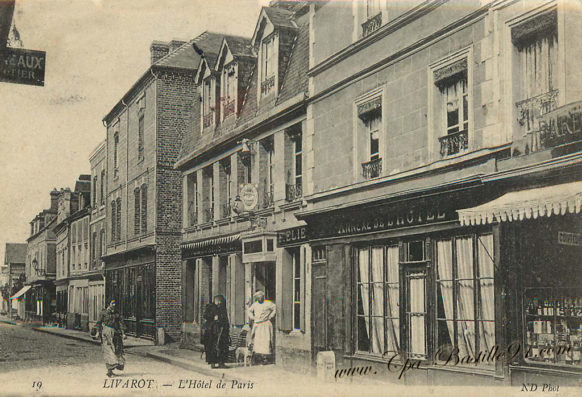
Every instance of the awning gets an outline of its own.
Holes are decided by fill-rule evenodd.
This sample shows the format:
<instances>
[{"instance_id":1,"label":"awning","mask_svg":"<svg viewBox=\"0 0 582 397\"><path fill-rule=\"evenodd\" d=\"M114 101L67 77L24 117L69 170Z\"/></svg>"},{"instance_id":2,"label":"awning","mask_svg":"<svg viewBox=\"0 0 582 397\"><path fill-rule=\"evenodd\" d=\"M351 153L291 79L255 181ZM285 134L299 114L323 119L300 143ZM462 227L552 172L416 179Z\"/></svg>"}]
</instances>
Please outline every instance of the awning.
<instances>
[{"instance_id":1,"label":"awning","mask_svg":"<svg viewBox=\"0 0 582 397\"><path fill-rule=\"evenodd\" d=\"M9 298L12 300L20 298L23 295L32 287L29 285L27 286L25 286L19 290L16 294Z\"/></svg>"},{"instance_id":2,"label":"awning","mask_svg":"<svg viewBox=\"0 0 582 397\"><path fill-rule=\"evenodd\" d=\"M240 240L240 234L235 234L237 235L233 235L208 239L205 240L182 244L182 250L196 250L207 247L214 246L218 246L235 242Z\"/></svg>"},{"instance_id":3,"label":"awning","mask_svg":"<svg viewBox=\"0 0 582 397\"><path fill-rule=\"evenodd\" d=\"M478 225L499 222L514 221L528 219L536 219L543 216L548 217L552 215L564 215L568 213L580 213L582 205L582 181L568 183L540 188L517 191L508 193L490 202L476 207L458 210L459 219L462 225Z\"/></svg>"}]
</instances>

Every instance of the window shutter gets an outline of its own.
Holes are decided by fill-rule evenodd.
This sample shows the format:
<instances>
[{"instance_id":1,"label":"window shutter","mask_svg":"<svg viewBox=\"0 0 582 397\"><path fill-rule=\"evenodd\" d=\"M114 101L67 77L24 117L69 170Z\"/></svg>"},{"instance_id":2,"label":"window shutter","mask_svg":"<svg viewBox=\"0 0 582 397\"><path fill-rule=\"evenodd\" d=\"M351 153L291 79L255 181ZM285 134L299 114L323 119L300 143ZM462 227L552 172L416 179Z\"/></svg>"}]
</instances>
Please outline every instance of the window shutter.
<instances>
[{"instance_id":1,"label":"window shutter","mask_svg":"<svg viewBox=\"0 0 582 397\"><path fill-rule=\"evenodd\" d=\"M116 214L116 240L120 240L121 238L121 198L117 198L116 201L116 205L117 209Z\"/></svg>"},{"instance_id":2,"label":"window shutter","mask_svg":"<svg viewBox=\"0 0 582 397\"><path fill-rule=\"evenodd\" d=\"M135 188L134 191L134 234L137 235L140 233L140 223L141 219L140 212L141 207L140 204L140 192L139 188Z\"/></svg>"},{"instance_id":3,"label":"window shutter","mask_svg":"<svg viewBox=\"0 0 582 397\"><path fill-rule=\"evenodd\" d=\"M141 188L141 228L142 234L148 233L147 232L147 185L143 184Z\"/></svg>"},{"instance_id":4,"label":"window shutter","mask_svg":"<svg viewBox=\"0 0 582 397\"><path fill-rule=\"evenodd\" d=\"M116 202L115 200L111 202L111 241L115 241L116 237L116 224L117 220L116 209Z\"/></svg>"}]
</instances>

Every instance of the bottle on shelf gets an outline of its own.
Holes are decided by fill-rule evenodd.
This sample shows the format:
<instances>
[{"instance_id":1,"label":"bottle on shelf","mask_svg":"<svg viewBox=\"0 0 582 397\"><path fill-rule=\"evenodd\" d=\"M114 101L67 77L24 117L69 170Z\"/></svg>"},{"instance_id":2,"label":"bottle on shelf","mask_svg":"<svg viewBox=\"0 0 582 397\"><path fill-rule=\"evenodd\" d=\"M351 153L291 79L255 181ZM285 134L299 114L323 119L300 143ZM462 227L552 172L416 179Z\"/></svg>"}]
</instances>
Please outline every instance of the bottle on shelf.
<instances>
[{"instance_id":1,"label":"bottle on shelf","mask_svg":"<svg viewBox=\"0 0 582 397\"><path fill-rule=\"evenodd\" d=\"M536 303L537 313L538 315L542 315L543 314L542 310L543 310L542 306L539 300L536 297L535 301Z\"/></svg>"}]
</instances>

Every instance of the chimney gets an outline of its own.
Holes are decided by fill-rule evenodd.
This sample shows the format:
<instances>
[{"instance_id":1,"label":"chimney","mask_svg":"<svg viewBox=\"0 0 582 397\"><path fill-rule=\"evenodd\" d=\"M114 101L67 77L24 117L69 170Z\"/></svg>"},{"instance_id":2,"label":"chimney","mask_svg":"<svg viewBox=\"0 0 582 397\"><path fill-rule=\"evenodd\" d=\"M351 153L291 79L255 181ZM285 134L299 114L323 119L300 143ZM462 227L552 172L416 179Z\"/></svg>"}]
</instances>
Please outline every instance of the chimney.
<instances>
[{"instance_id":1,"label":"chimney","mask_svg":"<svg viewBox=\"0 0 582 397\"><path fill-rule=\"evenodd\" d=\"M169 43L167 43L159 41L153 41L150 47L151 57L151 63L152 65L165 56L170 52L170 47Z\"/></svg>"},{"instance_id":2,"label":"chimney","mask_svg":"<svg viewBox=\"0 0 582 397\"><path fill-rule=\"evenodd\" d=\"M183 45L186 44L186 41L179 40L175 39L174 39L169 42L170 52L170 53L174 51Z\"/></svg>"},{"instance_id":3,"label":"chimney","mask_svg":"<svg viewBox=\"0 0 582 397\"><path fill-rule=\"evenodd\" d=\"M58 203L59 191L55 188L50 192L51 202L50 210L52 210L56 211L58 208Z\"/></svg>"}]
</instances>

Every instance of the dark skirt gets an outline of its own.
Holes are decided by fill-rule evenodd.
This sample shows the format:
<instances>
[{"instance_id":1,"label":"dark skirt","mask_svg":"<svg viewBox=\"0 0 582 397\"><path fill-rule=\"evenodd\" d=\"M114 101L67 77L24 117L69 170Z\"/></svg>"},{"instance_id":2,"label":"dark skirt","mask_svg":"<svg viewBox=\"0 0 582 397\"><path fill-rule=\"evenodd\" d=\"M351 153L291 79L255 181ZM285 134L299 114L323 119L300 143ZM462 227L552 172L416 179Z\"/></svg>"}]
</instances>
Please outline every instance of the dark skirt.
<instances>
[{"instance_id":1,"label":"dark skirt","mask_svg":"<svg viewBox=\"0 0 582 397\"><path fill-rule=\"evenodd\" d=\"M207 329L203 334L202 341L204 348L207 363L214 364L225 363L227 360L230 342L229 331L228 326L215 324Z\"/></svg>"}]
</instances>

